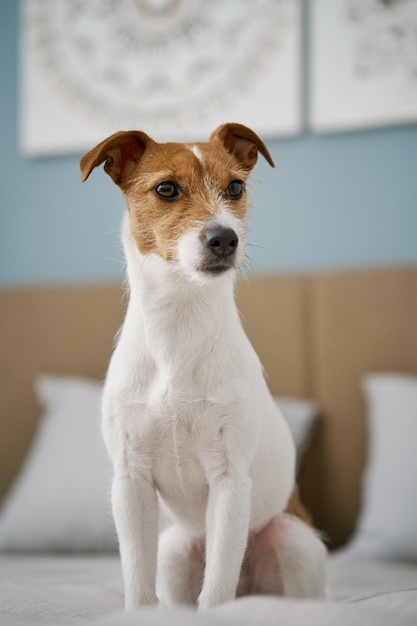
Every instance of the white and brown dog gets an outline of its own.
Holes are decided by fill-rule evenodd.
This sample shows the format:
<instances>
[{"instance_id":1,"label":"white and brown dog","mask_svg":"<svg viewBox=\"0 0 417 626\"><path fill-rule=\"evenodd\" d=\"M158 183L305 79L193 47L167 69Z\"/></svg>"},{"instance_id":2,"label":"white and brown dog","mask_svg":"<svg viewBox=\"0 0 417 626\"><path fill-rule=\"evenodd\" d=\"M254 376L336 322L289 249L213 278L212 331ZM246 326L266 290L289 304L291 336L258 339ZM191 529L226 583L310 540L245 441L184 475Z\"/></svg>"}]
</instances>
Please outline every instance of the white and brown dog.
<instances>
[{"instance_id":1,"label":"white and brown dog","mask_svg":"<svg viewBox=\"0 0 417 626\"><path fill-rule=\"evenodd\" d=\"M265 145L251 129L238 124L224 124L215 130L206 144L157 143L141 131L117 132L82 157L80 165L83 181L104 161L104 169L123 192L127 206L123 234L130 290L127 314L108 370L103 401L103 435L114 466L112 505L119 541L124 579L126 609L160 602L196 604L204 609L246 594L273 594L297 597L320 597L324 595L326 549L309 523L297 498L295 483L294 445L286 423L267 389L261 364L243 330L234 300L234 273L245 261L246 182L260 152L273 167L273 162ZM158 538L158 496L170 512L174 524Z\"/></svg>"}]
</instances>

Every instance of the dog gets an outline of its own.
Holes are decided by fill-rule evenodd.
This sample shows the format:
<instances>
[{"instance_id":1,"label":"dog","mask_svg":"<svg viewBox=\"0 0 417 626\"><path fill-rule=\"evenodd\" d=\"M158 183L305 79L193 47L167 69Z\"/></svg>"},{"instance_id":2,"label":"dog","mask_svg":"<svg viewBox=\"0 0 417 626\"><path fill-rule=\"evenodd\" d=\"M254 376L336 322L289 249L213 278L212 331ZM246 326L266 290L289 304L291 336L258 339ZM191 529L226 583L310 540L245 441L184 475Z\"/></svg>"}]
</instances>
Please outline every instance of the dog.
<instances>
[{"instance_id":1,"label":"dog","mask_svg":"<svg viewBox=\"0 0 417 626\"><path fill-rule=\"evenodd\" d=\"M326 548L303 510L295 486L295 451L290 431L269 392L258 357L243 330L234 299L235 271L244 264L247 204L246 181L260 153L271 166L275 166L266 146L253 130L234 122L219 126L205 143L157 143L142 131L121 131L110 136L85 155L79 163L83 182L94 168L104 163L104 170L120 188L127 202L122 235L127 264L130 303L109 366L103 394L102 433L113 464L112 508L118 536L124 582L126 610L157 603L193 604L204 610L243 595L262 594L317 598L325 595ZM159 499L170 513L173 524L158 537Z\"/></svg>"}]
</instances>

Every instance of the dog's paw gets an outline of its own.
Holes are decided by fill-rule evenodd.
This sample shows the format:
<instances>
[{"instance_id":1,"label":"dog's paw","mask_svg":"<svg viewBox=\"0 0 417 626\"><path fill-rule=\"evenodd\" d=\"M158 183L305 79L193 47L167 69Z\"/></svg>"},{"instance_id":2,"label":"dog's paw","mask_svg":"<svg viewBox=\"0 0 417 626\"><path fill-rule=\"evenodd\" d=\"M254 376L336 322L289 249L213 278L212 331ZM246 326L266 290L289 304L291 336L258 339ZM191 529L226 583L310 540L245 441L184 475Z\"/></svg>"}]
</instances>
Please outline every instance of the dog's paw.
<instances>
[{"instance_id":1,"label":"dog's paw","mask_svg":"<svg viewBox=\"0 0 417 626\"><path fill-rule=\"evenodd\" d=\"M229 597L224 593L208 593L203 589L198 599L197 606L199 612L204 611L224 603L232 600L235 598L235 594L233 594Z\"/></svg>"}]
</instances>

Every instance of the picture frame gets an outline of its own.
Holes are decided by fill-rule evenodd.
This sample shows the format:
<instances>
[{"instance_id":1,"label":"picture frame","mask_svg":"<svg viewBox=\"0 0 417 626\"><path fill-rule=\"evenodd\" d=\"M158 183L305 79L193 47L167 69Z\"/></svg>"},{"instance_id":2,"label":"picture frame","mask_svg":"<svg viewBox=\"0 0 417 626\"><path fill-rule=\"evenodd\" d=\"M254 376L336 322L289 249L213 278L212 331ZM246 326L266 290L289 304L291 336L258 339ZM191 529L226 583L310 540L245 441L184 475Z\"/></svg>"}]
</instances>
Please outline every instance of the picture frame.
<instances>
[{"instance_id":1,"label":"picture frame","mask_svg":"<svg viewBox=\"0 0 417 626\"><path fill-rule=\"evenodd\" d=\"M417 0L311 0L309 7L310 13L310 90L309 127L315 132L328 132L413 122L417 121L417 41L415 35L417 27Z\"/></svg>"},{"instance_id":2,"label":"picture frame","mask_svg":"<svg viewBox=\"0 0 417 626\"><path fill-rule=\"evenodd\" d=\"M300 59L301 35L300 0L227 0L210 0L88 0L22 0L20 87L20 149L26 157L83 151L117 130L135 128L143 130L158 140L203 140L221 123L235 121L252 127L265 138L299 133L301 126L300 84Z\"/></svg>"}]
</instances>

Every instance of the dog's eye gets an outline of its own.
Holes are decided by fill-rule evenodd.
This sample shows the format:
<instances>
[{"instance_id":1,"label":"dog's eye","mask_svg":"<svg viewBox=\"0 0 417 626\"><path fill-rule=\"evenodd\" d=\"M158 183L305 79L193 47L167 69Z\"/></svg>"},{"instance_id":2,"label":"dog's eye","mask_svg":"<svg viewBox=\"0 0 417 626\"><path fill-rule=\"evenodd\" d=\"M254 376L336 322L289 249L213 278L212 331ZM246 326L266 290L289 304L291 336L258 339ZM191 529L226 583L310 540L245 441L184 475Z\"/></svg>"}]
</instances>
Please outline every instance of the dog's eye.
<instances>
[{"instance_id":1,"label":"dog's eye","mask_svg":"<svg viewBox=\"0 0 417 626\"><path fill-rule=\"evenodd\" d=\"M230 199L235 200L240 199L243 193L243 185L242 181L238 180L233 180L228 186L226 192L226 194Z\"/></svg>"},{"instance_id":2,"label":"dog's eye","mask_svg":"<svg viewBox=\"0 0 417 626\"><path fill-rule=\"evenodd\" d=\"M156 193L162 198L166 200L172 200L176 199L181 195L177 187L173 182L169 181L165 181L157 185L155 189Z\"/></svg>"}]
</instances>

